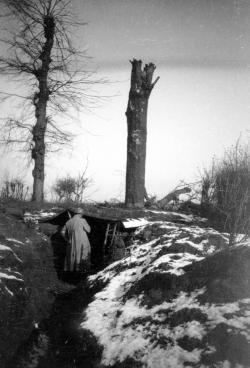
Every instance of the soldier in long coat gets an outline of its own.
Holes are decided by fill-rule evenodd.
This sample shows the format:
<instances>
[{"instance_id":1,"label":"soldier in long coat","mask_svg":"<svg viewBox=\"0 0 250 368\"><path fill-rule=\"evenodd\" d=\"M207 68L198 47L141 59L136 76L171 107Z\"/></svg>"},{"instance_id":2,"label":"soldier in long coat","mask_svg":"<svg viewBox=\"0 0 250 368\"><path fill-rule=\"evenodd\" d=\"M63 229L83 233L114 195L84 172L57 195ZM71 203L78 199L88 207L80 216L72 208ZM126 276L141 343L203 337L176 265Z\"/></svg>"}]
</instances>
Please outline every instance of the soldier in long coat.
<instances>
[{"instance_id":1,"label":"soldier in long coat","mask_svg":"<svg viewBox=\"0 0 250 368\"><path fill-rule=\"evenodd\" d=\"M62 231L62 233L65 237L67 241L66 252L64 267L64 271L71 271L69 272L78 271L82 271L88 269L90 265L90 259L91 249L90 244L87 233L88 233L92 230L86 220L82 217L83 211L81 208L77 208L75 215L71 219L67 221Z\"/></svg>"}]
</instances>

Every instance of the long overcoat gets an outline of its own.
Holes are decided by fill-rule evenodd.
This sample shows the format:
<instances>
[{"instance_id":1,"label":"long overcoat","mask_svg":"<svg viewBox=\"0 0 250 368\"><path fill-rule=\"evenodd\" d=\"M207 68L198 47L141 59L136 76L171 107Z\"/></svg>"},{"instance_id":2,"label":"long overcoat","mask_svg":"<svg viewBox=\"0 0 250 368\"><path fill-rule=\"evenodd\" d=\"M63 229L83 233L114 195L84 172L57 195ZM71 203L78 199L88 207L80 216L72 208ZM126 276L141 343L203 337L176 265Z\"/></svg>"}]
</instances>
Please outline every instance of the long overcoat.
<instances>
[{"instance_id":1,"label":"long overcoat","mask_svg":"<svg viewBox=\"0 0 250 368\"><path fill-rule=\"evenodd\" d=\"M64 267L64 271L80 271L83 262L89 262L91 250L90 244L87 233L88 233L92 230L86 220L77 215L76 215L66 222L65 227L63 231L67 240L66 254Z\"/></svg>"}]
</instances>

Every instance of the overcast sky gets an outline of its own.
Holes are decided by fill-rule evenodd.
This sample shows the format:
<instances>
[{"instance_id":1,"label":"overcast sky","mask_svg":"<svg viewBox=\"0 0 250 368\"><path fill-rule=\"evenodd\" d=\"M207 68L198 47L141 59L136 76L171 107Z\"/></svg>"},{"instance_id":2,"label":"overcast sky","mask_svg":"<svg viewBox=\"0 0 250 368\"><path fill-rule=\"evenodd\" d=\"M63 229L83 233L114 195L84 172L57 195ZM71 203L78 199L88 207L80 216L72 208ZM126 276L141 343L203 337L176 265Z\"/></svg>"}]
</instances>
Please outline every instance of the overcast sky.
<instances>
[{"instance_id":1,"label":"overcast sky","mask_svg":"<svg viewBox=\"0 0 250 368\"><path fill-rule=\"evenodd\" d=\"M91 54L106 65L114 64L120 67L126 65L127 58L140 57L144 59L154 58L155 62L171 67L184 66L218 66L222 67L248 63L250 54L249 45L249 33L250 29L249 20L250 3L246 0L126 0L106 0L98 1L94 0L84 1L78 0L79 10L83 9L86 18L89 24L86 30L87 41L91 50Z\"/></svg>"},{"instance_id":2,"label":"overcast sky","mask_svg":"<svg viewBox=\"0 0 250 368\"><path fill-rule=\"evenodd\" d=\"M114 96L92 114L78 116L84 129L71 150L47 159L46 183L48 187L58 176L77 173L85 164L88 158L88 171L94 182L92 198L100 200L115 198L123 199L126 158L126 120L125 113L129 89L130 69L129 58L140 58L145 62L154 62L156 66L155 77L159 75L160 79L153 91L149 101L146 185L149 193L162 196L175 187L181 180L192 181L197 179L199 169L210 162L214 155L221 155L225 148L235 143L240 134L247 137L250 124L250 2L246 0L82 0L72 1L75 12L89 24L76 35L76 41L88 49L88 54L93 57L92 64L99 69L99 76L106 76L112 82L108 86L99 88L100 93ZM9 165L10 159L5 160L9 169L15 168L16 159ZM17 170L23 172L19 162Z\"/></svg>"}]
</instances>

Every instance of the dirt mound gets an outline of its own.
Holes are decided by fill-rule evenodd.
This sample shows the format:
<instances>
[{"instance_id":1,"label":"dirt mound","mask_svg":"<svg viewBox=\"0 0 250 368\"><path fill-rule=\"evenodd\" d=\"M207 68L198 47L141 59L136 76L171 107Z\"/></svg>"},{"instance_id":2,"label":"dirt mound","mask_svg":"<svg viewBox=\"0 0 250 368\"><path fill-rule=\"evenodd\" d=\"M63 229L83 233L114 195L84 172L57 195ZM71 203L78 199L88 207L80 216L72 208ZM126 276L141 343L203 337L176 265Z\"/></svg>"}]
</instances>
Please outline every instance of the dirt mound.
<instances>
[{"instance_id":1,"label":"dirt mound","mask_svg":"<svg viewBox=\"0 0 250 368\"><path fill-rule=\"evenodd\" d=\"M196 287L206 287L206 292L201 295L198 299L203 303L230 303L245 298L250 298L250 247L246 246L241 246L234 248L230 248L210 257L199 263L184 268L188 285L187 289L188 291L192 290Z\"/></svg>"},{"instance_id":2,"label":"dirt mound","mask_svg":"<svg viewBox=\"0 0 250 368\"><path fill-rule=\"evenodd\" d=\"M242 246L225 250L218 253L214 254L199 262L195 262L187 266L183 267L184 275L163 274L162 270L166 271L171 270L171 265L169 261L162 264L153 272L147 273L132 285L128 292L128 297L134 296L143 293L143 303L151 306L157 304L170 300L181 291L190 293L199 288L205 288L205 291L197 298L202 304L209 303L229 303L234 302L240 299L250 298L250 247ZM165 250L173 248L171 246Z\"/></svg>"},{"instance_id":3,"label":"dirt mound","mask_svg":"<svg viewBox=\"0 0 250 368\"><path fill-rule=\"evenodd\" d=\"M54 300L54 295L52 291L57 289L68 290L57 279L53 264L53 256L51 247L47 238L36 230L25 225L21 218L5 213L0 213L0 312L1 318L0 341L0 357L1 367L5 366L6 361L10 359L13 354L22 340L26 339L38 322L47 315L52 303Z\"/></svg>"},{"instance_id":4,"label":"dirt mound","mask_svg":"<svg viewBox=\"0 0 250 368\"><path fill-rule=\"evenodd\" d=\"M160 218L157 212L157 219L145 227L138 229L128 257L114 263L95 275L90 276L84 290L79 289L68 295L73 304L64 308L62 303L55 303L48 325L55 324L49 337L48 350L51 355L50 366L67 366L73 362L77 366L87 365L91 367L128 368L134 367L155 368L174 368L195 367L206 368L237 367L246 368L250 366L250 318L249 314L250 296L250 248L247 244L228 248L228 235L205 227L202 221L200 226L185 215L172 215L177 222L170 222L170 215L162 214L165 218ZM33 290L29 296L30 300L37 300L42 291L34 292L36 288L42 288L47 279L41 280L39 268L48 271L46 239L33 228L32 235L20 237L13 233L12 239L7 240L7 235L2 232L2 249L12 266L10 274L5 268L5 286L10 292L7 300L15 300L20 282L18 276ZM5 319L10 321L9 331L13 330L15 319L8 314ZM72 326L70 317L73 313L77 317ZM70 340L66 331L68 327L72 332ZM26 272L28 265L32 271ZM24 310L27 305L24 297ZM5 265L0 258L0 265ZM34 320L34 312L30 317ZM16 283L16 289L11 280ZM16 314L18 309L13 309ZM33 286L31 280L35 280Z\"/></svg>"},{"instance_id":5,"label":"dirt mound","mask_svg":"<svg viewBox=\"0 0 250 368\"><path fill-rule=\"evenodd\" d=\"M90 289L103 282L103 289L97 293L85 312L82 328L92 332L103 349L101 363L103 367L128 367L128 362L133 366L152 368L216 367L233 367L240 366L246 368L250 366L250 335L249 331L250 319L249 315L250 293L250 246L227 247L227 234L221 234L213 230L194 226L158 221L139 231L129 257L113 264L95 276L90 277Z\"/></svg>"}]
</instances>

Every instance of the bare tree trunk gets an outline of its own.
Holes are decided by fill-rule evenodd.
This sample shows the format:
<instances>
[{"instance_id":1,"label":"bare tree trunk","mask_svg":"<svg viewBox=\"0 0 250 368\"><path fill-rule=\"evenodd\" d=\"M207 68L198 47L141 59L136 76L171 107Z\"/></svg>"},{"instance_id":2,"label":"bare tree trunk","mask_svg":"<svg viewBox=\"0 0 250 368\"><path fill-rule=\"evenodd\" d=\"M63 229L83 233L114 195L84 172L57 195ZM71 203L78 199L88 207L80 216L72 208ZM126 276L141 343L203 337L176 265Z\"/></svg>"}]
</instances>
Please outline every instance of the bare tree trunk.
<instances>
[{"instance_id":1,"label":"bare tree trunk","mask_svg":"<svg viewBox=\"0 0 250 368\"><path fill-rule=\"evenodd\" d=\"M34 99L36 122L32 132L33 134L33 138L34 146L32 150L32 159L34 159L34 168L32 173L34 178L32 200L37 202L44 201L44 173L45 151L45 136L47 124L47 119L46 115L47 103L49 99L48 77L49 67L51 60L51 51L53 46L55 30L55 26L54 17L50 16L44 16L44 32L45 42L39 58L41 61L41 67L34 73L39 83L39 91L34 95Z\"/></svg>"},{"instance_id":2,"label":"bare tree trunk","mask_svg":"<svg viewBox=\"0 0 250 368\"><path fill-rule=\"evenodd\" d=\"M131 62L132 66L131 79L131 84L126 114L127 118L128 133L127 138L127 158L126 181L126 188L125 205L128 207L142 208L144 206L145 184L146 143L147 137L147 118L148 100L151 92L159 77L152 83L153 74L156 67L153 63L146 64L142 71L142 61L134 59Z\"/></svg>"}]
</instances>

